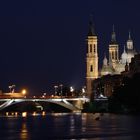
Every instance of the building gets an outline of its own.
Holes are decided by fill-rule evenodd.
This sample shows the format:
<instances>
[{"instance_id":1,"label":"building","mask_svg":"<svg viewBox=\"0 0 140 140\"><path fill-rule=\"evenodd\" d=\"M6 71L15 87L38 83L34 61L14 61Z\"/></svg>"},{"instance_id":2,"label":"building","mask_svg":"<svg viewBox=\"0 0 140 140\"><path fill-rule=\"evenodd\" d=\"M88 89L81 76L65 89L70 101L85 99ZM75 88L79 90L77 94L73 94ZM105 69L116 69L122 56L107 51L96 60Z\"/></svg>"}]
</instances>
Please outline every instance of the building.
<instances>
[{"instance_id":1,"label":"building","mask_svg":"<svg viewBox=\"0 0 140 140\"><path fill-rule=\"evenodd\" d=\"M98 41L96 33L95 35L95 31L94 29L92 19L89 23L89 30L87 40L88 46L86 47L88 47L87 51L86 62L87 66L86 71L86 80L87 92L87 96L90 97L92 93L92 84L94 80L94 79L98 78L98 54L97 43L98 45L97 41Z\"/></svg>"},{"instance_id":2,"label":"building","mask_svg":"<svg viewBox=\"0 0 140 140\"><path fill-rule=\"evenodd\" d=\"M131 60L131 61L128 68L128 65L126 65L125 70L126 71L122 72L122 75L129 77L134 77L132 76L136 73L140 73L140 54L136 54Z\"/></svg>"},{"instance_id":3,"label":"building","mask_svg":"<svg viewBox=\"0 0 140 140\"><path fill-rule=\"evenodd\" d=\"M128 68L131 61L131 60L134 56L136 53L136 52L133 45L133 40L132 40L130 32L129 33L128 39L126 42L126 48L124 45L124 50L122 54L119 54L119 44L117 43L115 30L113 25L113 29L111 37L111 42L110 40L108 51L109 55L109 59L107 59L106 55L104 56L103 63L101 70L99 70L98 65L98 36L96 35L92 19L90 19L89 26L89 30L87 38L87 46L86 65L86 77L87 95L89 97L91 97L92 94L94 89L93 88L94 81L98 78L109 74L110 75L120 75L124 70L125 72L126 65L128 65Z\"/></svg>"},{"instance_id":4,"label":"building","mask_svg":"<svg viewBox=\"0 0 140 140\"><path fill-rule=\"evenodd\" d=\"M120 74L116 74L112 75L110 74L102 76L94 80L94 82L92 86L93 88L91 99L98 98L102 97L99 95L102 95L106 97L110 97L114 92L115 89L121 86L124 86L124 80L126 77L129 78L133 78L134 75L140 73L140 54L136 54L132 59L130 63L129 64L129 68L127 62L125 66L125 71L124 71Z\"/></svg>"},{"instance_id":5,"label":"building","mask_svg":"<svg viewBox=\"0 0 140 140\"><path fill-rule=\"evenodd\" d=\"M97 79L96 78L93 85L92 85L94 90L93 91L92 99L96 98L100 98L102 94L104 97L110 97L113 93L114 89L122 85L123 83L122 84L123 76L121 75L106 75L104 76L103 76Z\"/></svg>"},{"instance_id":6,"label":"building","mask_svg":"<svg viewBox=\"0 0 140 140\"><path fill-rule=\"evenodd\" d=\"M124 50L122 54L120 55L119 54L119 45L116 40L116 35L114 30L114 26L113 28L113 33L112 31L111 41L109 45L109 63L108 61L106 57L106 55L103 60L103 65L101 71L100 76L103 76L109 74L113 75L116 74L121 74L121 72L125 71L125 66L127 62L128 66L129 66L130 62L131 64L131 59L133 58L136 53L136 52L133 45L133 39L132 41L130 33L129 31L129 36L127 41L126 44L126 48L124 45ZM118 57L120 56L120 58Z\"/></svg>"}]
</instances>

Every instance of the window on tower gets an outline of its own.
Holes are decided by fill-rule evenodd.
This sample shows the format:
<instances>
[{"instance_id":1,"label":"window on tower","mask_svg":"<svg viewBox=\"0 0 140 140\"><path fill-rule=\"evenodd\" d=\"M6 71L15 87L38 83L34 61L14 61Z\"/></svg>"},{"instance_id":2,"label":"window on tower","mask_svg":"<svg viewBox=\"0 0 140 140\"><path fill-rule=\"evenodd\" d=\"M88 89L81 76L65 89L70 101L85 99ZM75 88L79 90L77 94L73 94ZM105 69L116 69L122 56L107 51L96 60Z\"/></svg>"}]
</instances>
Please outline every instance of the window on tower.
<instances>
[{"instance_id":1,"label":"window on tower","mask_svg":"<svg viewBox=\"0 0 140 140\"><path fill-rule=\"evenodd\" d=\"M90 54L92 51L92 44L90 44Z\"/></svg>"},{"instance_id":2,"label":"window on tower","mask_svg":"<svg viewBox=\"0 0 140 140\"><path fill-rule=\"evenodd\" d=\"M115 54L115 58L117 61L117 50Z\"/></svg>"},{"instance_id":3,"label":"window on tower","mask_svg":"<svg viewBox=\"0 0 140 140\"><path fill-rule=\"evenodd\" d=\"M91 65L90 68L90 72L93 72L93 65Z\"/></svg>"},{"instance_id":4,"label":"window on tower","mask_svg":"<svg viewBox=\"0 0 140 140\"><path fill-rule=\"evenodd\" d=\"M112 59L116 59L114 57L114 52L112 52Z\"/></svg>"},{"instance_id":5,"label":"window on tower","mask_svg":"<svg viewBox=\"0 0 140 140\"><path fill-rule=\"evenodd\" d=\"M96 52L96 45L94 43L94 52Z\"/></svg>"}]
</instances>

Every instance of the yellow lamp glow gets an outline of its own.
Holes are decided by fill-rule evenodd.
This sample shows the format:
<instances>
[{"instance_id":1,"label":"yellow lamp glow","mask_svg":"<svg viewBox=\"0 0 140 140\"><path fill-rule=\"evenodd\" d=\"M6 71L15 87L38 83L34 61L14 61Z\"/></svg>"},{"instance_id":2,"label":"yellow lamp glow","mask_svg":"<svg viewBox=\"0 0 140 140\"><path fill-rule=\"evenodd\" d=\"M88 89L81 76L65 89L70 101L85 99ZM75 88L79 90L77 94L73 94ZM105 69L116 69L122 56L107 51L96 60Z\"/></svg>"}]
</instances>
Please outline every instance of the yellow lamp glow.
<instances>
[{"instance_id":1,"label":"yellow lamp glow","mask_svg":"<svg viewBox=\"0 0 140 140\"><path fill-rule=\"evenodd\" d=\"M23 89L22 92L23 95L26 95L27 92L26 89Z\"/></svg>"}]
</instances>

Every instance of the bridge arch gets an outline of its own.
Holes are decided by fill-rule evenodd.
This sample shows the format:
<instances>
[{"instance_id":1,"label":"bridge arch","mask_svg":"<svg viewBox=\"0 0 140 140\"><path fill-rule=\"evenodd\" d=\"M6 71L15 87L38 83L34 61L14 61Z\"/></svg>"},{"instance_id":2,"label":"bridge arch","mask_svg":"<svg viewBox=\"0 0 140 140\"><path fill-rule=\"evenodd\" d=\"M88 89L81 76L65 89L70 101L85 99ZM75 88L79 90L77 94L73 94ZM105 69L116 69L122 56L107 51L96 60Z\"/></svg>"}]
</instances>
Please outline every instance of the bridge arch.
<instances>
[{"instance_id":1,"label":"bridge arch","mask_svg":"<svg viewBox=\"0 0 140 140\"><path fill-rule=\"evenodd\" d=\"M82 108L78 106L76 106L76 105L71 103L66 99L55 99L57 100L53 99L7 99L3 100L6 101L4 103L0 105L0 110L2 110L6 108L15 104L17 104L23 102L47 102L51 103L56 104L72 111L80 111ZM75 101L77 100L74 101L78 102L80 100Z\"/></svg>"}]
</instances>

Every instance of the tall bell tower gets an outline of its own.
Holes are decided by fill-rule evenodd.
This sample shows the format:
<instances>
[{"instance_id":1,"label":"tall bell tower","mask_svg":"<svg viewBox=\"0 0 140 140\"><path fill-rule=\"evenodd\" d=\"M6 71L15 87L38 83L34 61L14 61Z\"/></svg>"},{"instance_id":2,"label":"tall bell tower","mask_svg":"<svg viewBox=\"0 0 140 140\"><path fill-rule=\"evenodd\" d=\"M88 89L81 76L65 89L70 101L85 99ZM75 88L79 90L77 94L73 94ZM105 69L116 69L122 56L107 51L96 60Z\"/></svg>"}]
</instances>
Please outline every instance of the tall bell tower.
<instances>
[{"instance_id":1,"label":"tall bell tower","mask_svg":"<svg viewBox=\"0 0 140 140\"><path fill-rule=\"evenodd\" d=\"M93 88L92 90L93 84L92 86L94 79L98 78L98 57L97 42L97 34L96 36L95 32L92 19L90 19L89 26L89 30L87 40L87 49L86 64L86 80L87 92L87 96L90 97L91 97L91 96L93 92Z\"/></svg>"},{"instance_id":2,"label":"tall bell tower","mask_svg":"<svg viewBox=\"0 0 140 140\"><path fill-rule=\"evenodd\" d=\"M109 64L112 65L113 68L115 69L117 62L118 64L119 58L119 46L116 41L116 34L114 28L114 24L113 26L113 30L111 38L111 43L109 45Z\"/></svg>"}]
</instances>

